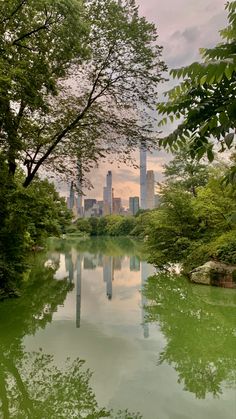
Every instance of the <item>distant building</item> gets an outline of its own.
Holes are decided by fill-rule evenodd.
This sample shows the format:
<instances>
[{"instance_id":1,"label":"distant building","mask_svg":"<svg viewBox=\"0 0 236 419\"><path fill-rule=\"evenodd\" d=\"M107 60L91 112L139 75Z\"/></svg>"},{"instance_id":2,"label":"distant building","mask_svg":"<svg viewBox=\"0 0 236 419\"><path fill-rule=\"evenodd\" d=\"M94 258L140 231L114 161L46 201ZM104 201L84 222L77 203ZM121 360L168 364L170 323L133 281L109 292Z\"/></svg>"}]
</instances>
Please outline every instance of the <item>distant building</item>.
<instances>
[{"instance_id":1,"label":"distant building","mask_svg":"<svg viewBox=\"0 0 236 419\"><path fill-rule=\"evenodd\" d=\"M84 199L84 211L86 212L92 208L94 204L98 203L97 202L97 200L95 199Z\"/></svg>"},{"instance_id":2,"label":"distant building","mask_svg":"<svg viewBox=\"0 0 236 419\"><path fill-rule=\"evenodd\" d=\"M96 207L97 200L95 199L84 199L84 217L87 218L91 217L93 214L93 210L95 205Z\"/></svg>"},{"instance_id":3,"label":"distant building","mask_svg":"<svg viewBox=\"0 0 236 419\"><path fill-rule=\"evenodd\" d=\"M154 196L154 204L155 208L158 208L160 205L160 195L156 194Z\"/></svg>"},{"instance_id":4,"label":"distant building","mask_svg":"<svg viewBox=\"0 0 236 419\"><path fill-rule=\"evenodd\" d=\"M110 171L108 171L106 178L106 185L103 190L103 203L104 201L103 210L103 215L108 215L112 214L113 209L112 194L112 172Z\"/></svg>"},{"instance_id":5,"label":"distant building","mask_svg":"<svg viewBox=\"0 0 236 419\"><path fill-rule=\"evenodd\" d=\"M99 217L103 215L103 210L104 202L103 201L99 201L97 202L98 210L98 215Z\"/></svg>"},{"instance_id":6,"label":"distant building","mask_svg":"<svg viewBox=\"0 0 236 419\"><path fill-rule=\"evenodd\" d=\"M129 211L131 215L136 215L137 211L138 213L139 207L139 197L130 197L129 200Z\"/></svg>"},{"instance_id":7,"label":"distant building","mask_svg":"<svg viewBox=\"0 0 236 419\"><path fill-rule=\"evenodd\" d=\"M145 145L141 145L140 150L140 208L142 209L146 209L147 207L147 182L146 176L147 162L147 158L146 154Z\"/></svg>"},{"instance_id":8,"label":"distant building","mask_svg":"<svg viewBox=\"0 0 236 419\"><path fill-rule=\"evenodd\" d=\"M146 183L147 187L146 192L147 190L146 199L147 197L146 204L147 205L146 208L149 209L154 209L155 205L154 200L154 194L155 186L154 171L152 170L148 170L146 176Z\"/></svg>"},{"instance_id":9,"label":"distant building","mask_svg":"<svg viewBox=\"0 0 236 419\"><path fill-rule=\"evenodd\" d=\"M120 213L121 215L122 209L122 202L120 197L113 197L113 214L119 215Z\"/></svg>"}]
</instances>

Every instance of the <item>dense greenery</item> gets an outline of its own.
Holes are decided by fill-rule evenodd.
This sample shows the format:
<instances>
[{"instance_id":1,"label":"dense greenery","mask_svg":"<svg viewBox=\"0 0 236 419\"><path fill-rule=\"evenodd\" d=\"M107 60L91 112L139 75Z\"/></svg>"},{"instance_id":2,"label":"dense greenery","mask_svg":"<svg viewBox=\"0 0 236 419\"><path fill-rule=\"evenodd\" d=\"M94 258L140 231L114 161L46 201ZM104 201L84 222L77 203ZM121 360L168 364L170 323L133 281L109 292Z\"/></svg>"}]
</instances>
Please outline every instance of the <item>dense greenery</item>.
<instances>
[{"instance_id":1,"label":"dense greenery","mask_svg":"<svg viewBox=\"0 0 236 419\"><path fill-rule=\"evenodd\" d=\"M165 168L166 179L161 188L161 202L158 209L142 212L135 217L109 216L99 218L79 219L74 229L82 234L95 235L123 236L127 235L144 240L149 256L149 261L160 268L166 267L174 263L180 263L187 272L209 260L213 259L227 263L236 264L236 190L231 183L225 184L223 180L228 172L230 164L218 163L210 167L203 163L200 165L190 157L189 151L185 150L177 153L175 157ZM233 162L236 157L232 156Z\"/></svg>"},{"instance_id":2,"label":"dense greenery","mask_svg":"<svg viewBox=\"0 0 236 419\"><path fill-rule=\"evenodd\" d=\"M71 221L71 214L67 209L65 201L59 195L56 191L53 185L46 180L35 179L35 181L29 188L25 189L21 184L22 178L22 173L16 173L14 183L8 178L6 163L2 159L0 169L0 200L1 202L0 213L0 283L1 293L9 295L16 286L18 281L27 267L26 261L29 251L35 250L40 246L44 246L45 238L51 235L59 235L63 233Z\"/></svg>"},{"instance_id":3,"label":"dense greenery","mask_svg":"<svg viewBox=\"0 0 236 419\"><path fill-rule=\"evenodd\" d=\"M168 146L175 149L180 148L187 143L191 149L191 155L200 158L205 154L211 162L214 158L214 147L217 146L218 151L223 152L226 150L235 148L235 138L234 134L236 126L236 60L235 56L236 46L236 1L230 1L226 4L229 26L225 29L220 31L222 42L214 48L201 50L203 62L197 62L185 67L178 69L174 69L170 72L173 76L183 80L180 84L167 93L167 102L160 103L158 106L159 113L163 116L160 125L166 124L169 119L172 123L175 119L180 120L180 123L176 130L160 141L160 145L164 146ZM236 175L236 165L234 165L230 174L230 179L235 181Z\"/></svg>"},{"instance_id":4,"label":"dense greenery","mask_svg":"<svg viewBox=\"0 0 236 419\"><path fill-rule=\"evenodd\" d=\"M236 190L232 184L224 185L223 180L228 170L227 166L220 163L210 169L206 169L205 185L202 184L202 177L199 181L199 186L195 186L195 193L191 194L183 182L178 179L169 181L162 187L162 203L159 209L150 214L148 225L146 229L147 238L147 243L150 253L150 261L161 267L174 263L181 263L187 271L211 259L236 264L236 225L235 221L236 207Z\"/></svg>"},{"instance_id":5,"label":"dense greenery","mask_svg":"<svg viewBox=\"0 0 236 419\"><path fill-rule=\"evenodd\" d=\"M92 236L102 236L106 235L111 236L125 236L129 235L135 226L136 225L136 221L134 217L130 216L127 217L118 215L110 215L112 216L107 216L99 218L78 219L76 223L76 230L82 233L86 233Z\"/></svg>"}]
</instances>

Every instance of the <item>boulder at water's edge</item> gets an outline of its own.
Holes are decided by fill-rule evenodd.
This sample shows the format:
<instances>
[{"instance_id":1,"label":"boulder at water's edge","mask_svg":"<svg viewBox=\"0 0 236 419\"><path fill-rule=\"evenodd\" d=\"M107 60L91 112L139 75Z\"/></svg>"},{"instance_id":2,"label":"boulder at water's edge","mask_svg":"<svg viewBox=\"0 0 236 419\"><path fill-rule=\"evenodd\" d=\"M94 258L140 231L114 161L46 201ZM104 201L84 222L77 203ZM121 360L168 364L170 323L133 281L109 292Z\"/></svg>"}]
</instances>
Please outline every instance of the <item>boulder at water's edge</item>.
<instances>
[{"instance_id":1,"label":"boulder at water's edge","mask_svg":"<svg viewBox=\"0 0 236 419\"><path fill-rule=\"evenodd\" d=\"M209 261L203 265L194 269L190 274L190 278L191 282L208 285L218 286L228 288L236 288L236 265L230 265L226 264L216 261Z\"/></svg>"}]
</instances>

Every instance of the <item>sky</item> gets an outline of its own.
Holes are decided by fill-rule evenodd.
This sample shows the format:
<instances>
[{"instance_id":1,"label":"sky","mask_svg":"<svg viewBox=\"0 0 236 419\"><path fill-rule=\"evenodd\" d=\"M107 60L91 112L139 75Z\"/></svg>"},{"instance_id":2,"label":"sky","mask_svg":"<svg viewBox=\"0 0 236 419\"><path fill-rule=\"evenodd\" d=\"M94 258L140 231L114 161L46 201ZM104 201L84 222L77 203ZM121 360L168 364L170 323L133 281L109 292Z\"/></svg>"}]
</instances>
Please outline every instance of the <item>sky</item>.
<instances>
[{"instance_id":1,"label":"sky","mask_svg":"<svg viewBox=\"0 0 236 419\"><path fill-rule=\"evenodd\" d=\"M199 48L206 47L211 47L220 41L219 30L226 26L227 21L226 19L227 15L224 7L226 0L135 0L139 6L140 14L146 17L150 21L156 24L159 37L158 44L163 46L163 58L169 68L181 67L199 59ZM89 178L95 188L86 192L87 197L91 198L102 199L103 187L105 183L105 178L107 170L112 170L114 191L116 197L121 197L125 206L127 206L129 196L139 196L139 170L135 169L131 166L122 165L118 168L115 164L112 165L107 162L100 165L99 169L94 169L90 174ZM163 164L171 158L165 152L161 151L148 155L148 170L154 170L155 174L155 179L158 183L162 178ZM171 82L160 85L159 94L161 98L163 92L168 90L171 86Z\"/></svg>"}]
</instances>

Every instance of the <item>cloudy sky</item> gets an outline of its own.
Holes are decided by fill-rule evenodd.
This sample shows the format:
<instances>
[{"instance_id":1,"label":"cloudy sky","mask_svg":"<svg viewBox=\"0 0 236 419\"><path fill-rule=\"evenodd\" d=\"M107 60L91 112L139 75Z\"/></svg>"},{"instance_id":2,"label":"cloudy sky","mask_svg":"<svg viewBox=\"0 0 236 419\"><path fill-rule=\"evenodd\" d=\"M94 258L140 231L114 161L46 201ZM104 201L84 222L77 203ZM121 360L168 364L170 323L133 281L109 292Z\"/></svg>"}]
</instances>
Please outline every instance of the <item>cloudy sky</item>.
<instances>
[{"instance_id":1,"label":"cloudy sky","mask_svg":"<svg viewBox=\"0 0 236 419\"><path fill-rule=\"evenodd\" d=\"M224 8L225 0L136 0L140 7L140 14L144 15L150 21L154 22L157 27L159 36L158 43L164 46L163 57L169 68L180 67L188 64L199 59L199 48L214 46L220 39L218 31L226 25L226 13ZM113 176L113 186L115 190L115 196L121 196L125 205L127 205L129 196L139 195L139 170L123 165L119 169L114 165L104 163L97 169L92 172L90 177L95 189L87 191L87 197L93 197L98 199L102 199L102 194L105 177L107 170L112 170ZM168 159L163 151L148 156L148 169L155 171L156 182L161 179L162 167L163 163ZM160 93L168 89L170 83L161 86Z\"/></svg>"}]
</instances>

